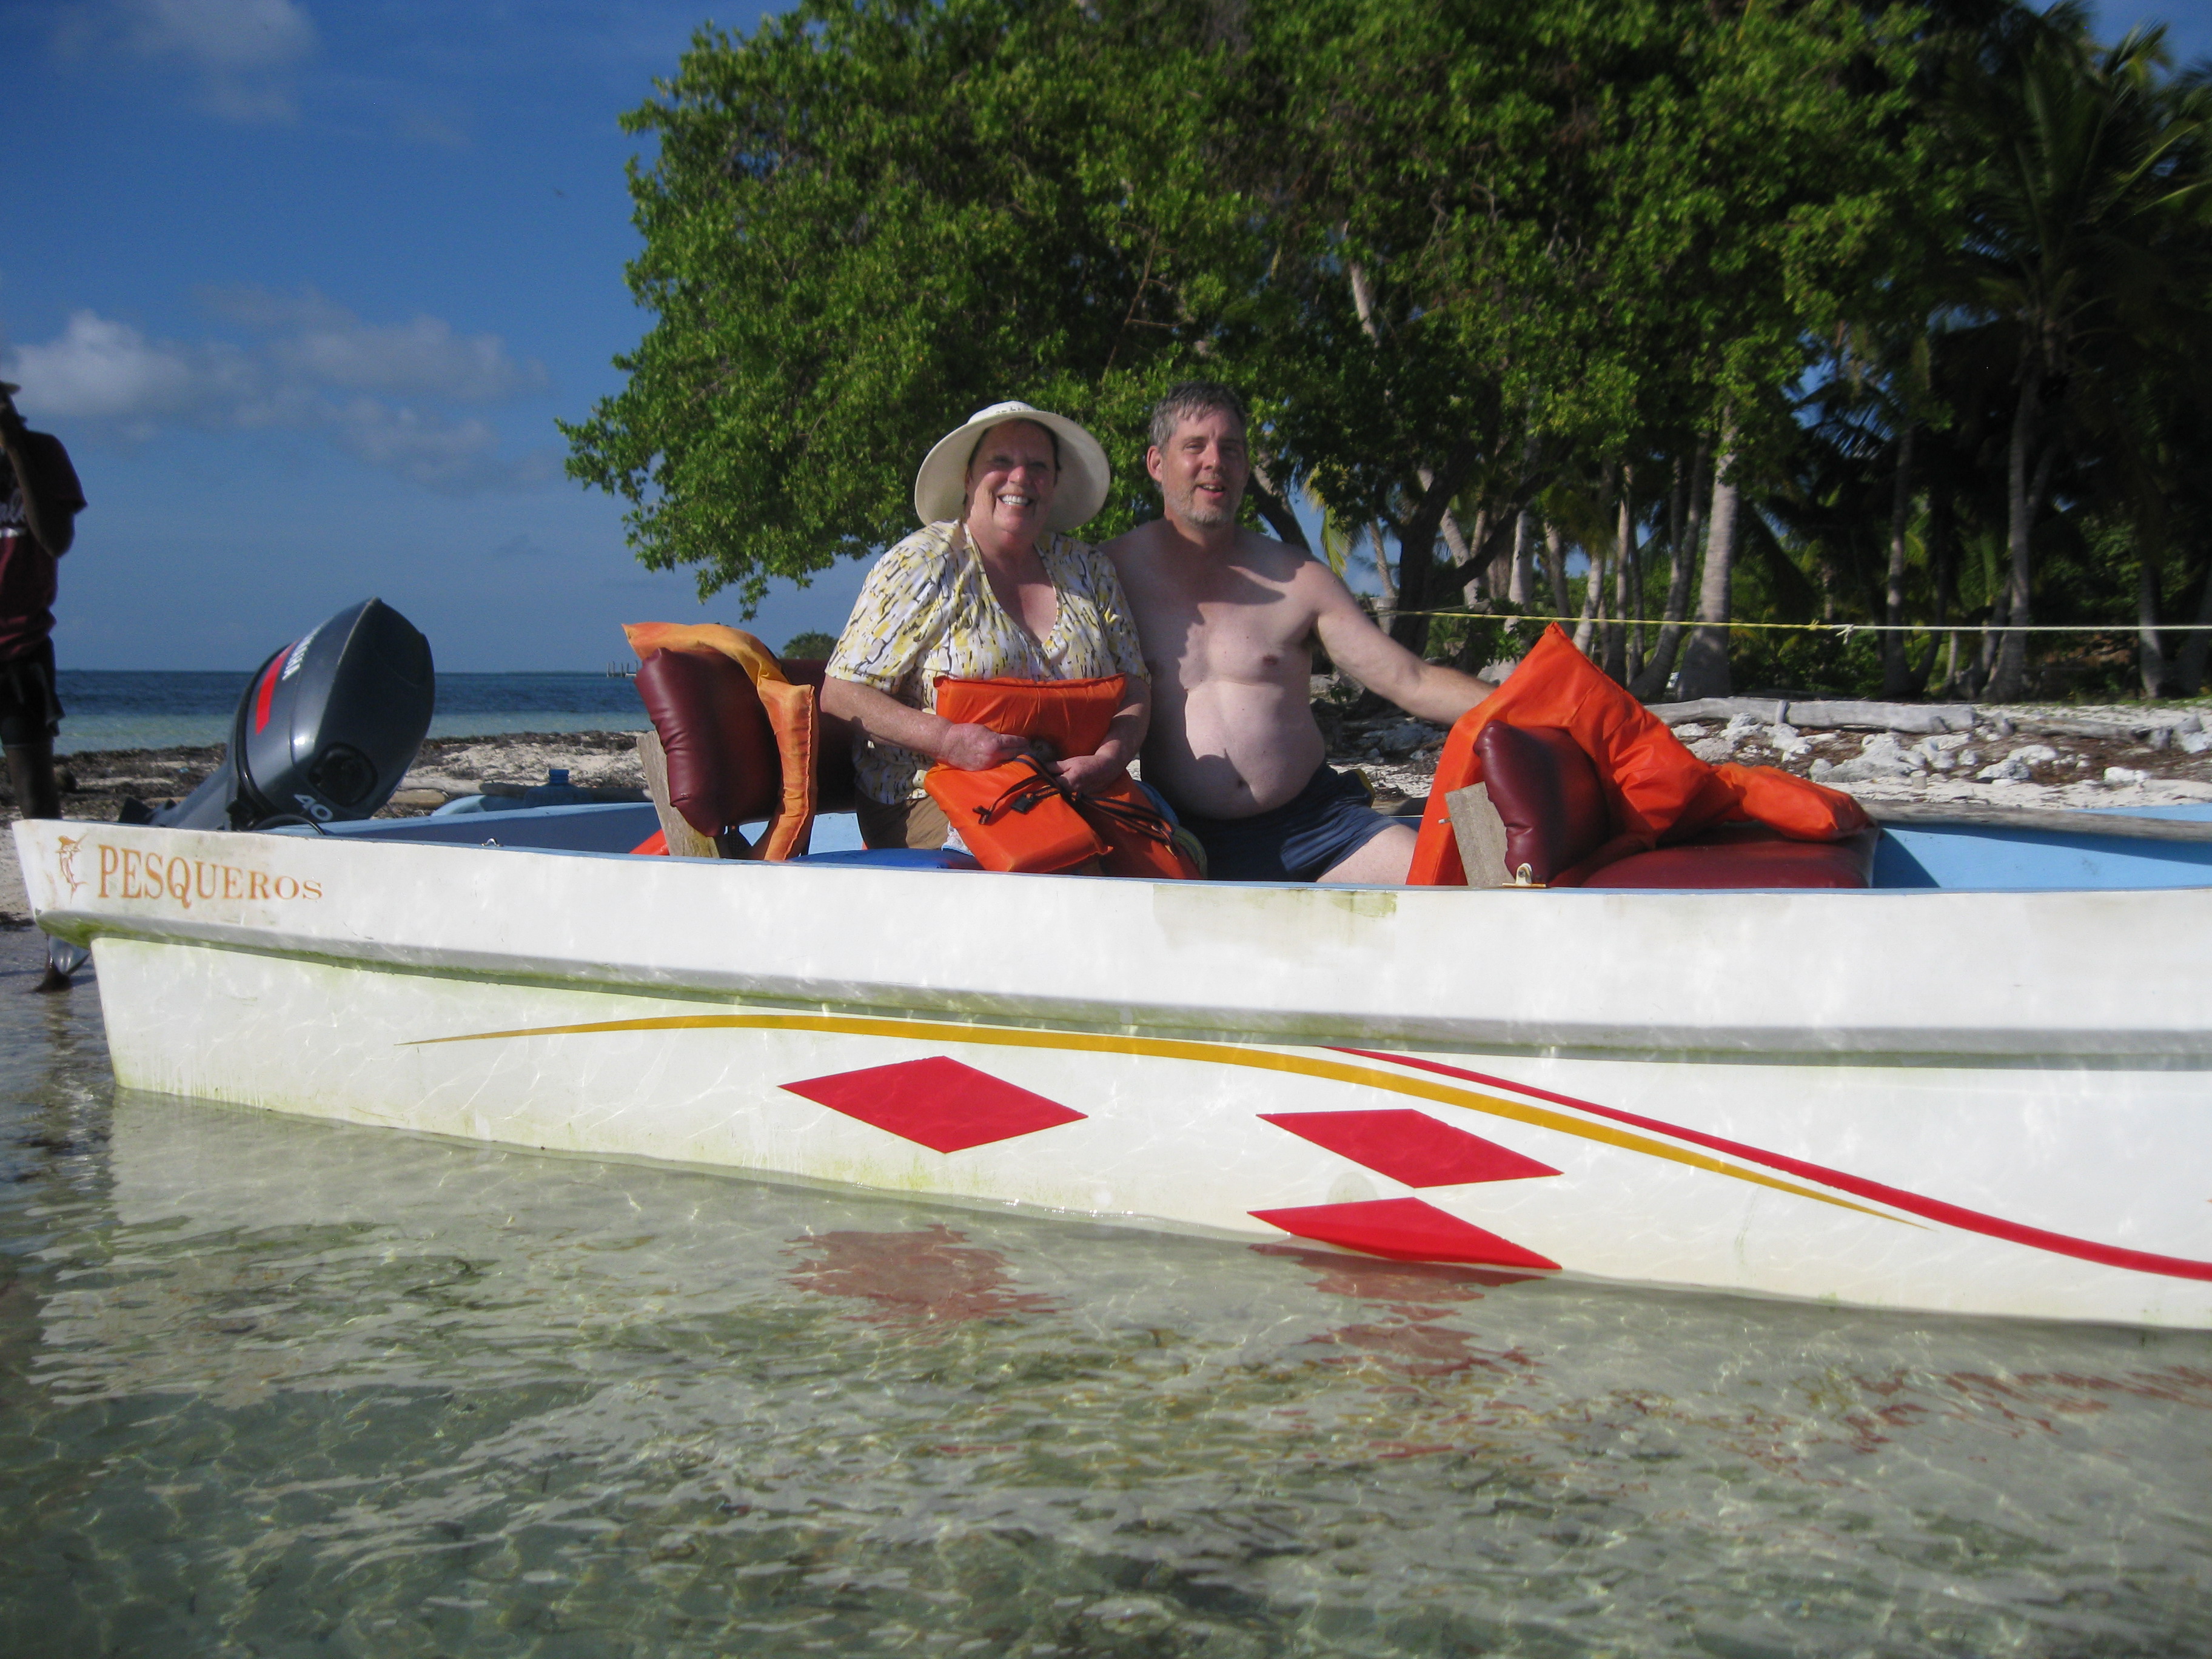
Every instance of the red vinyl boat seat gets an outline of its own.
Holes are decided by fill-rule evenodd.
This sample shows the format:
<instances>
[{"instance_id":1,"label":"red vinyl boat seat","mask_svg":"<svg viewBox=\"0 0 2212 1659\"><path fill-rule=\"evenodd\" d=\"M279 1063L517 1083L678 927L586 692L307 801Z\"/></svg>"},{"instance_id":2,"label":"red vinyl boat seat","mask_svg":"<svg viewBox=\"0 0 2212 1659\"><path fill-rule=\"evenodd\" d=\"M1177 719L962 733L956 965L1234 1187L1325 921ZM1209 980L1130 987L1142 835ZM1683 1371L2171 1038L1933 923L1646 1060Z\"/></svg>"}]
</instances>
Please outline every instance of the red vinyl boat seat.
<instances>
[{"instance_id":1,"label":"red vinyl boat seat","mask_svg":"<svg viewBox=\"0 0 2212 1659\"><path fill-rule=\"evenodd\" d=\"M1879 829L1869 828L1839 842L1812 842L1791 840L1759 823L1730 823L1711 827L1687 842L1628 855L1599 869L1581 884L1590 888L1650 889L1863 888L1869 886Z\"/></svg>"},{"instance_id":2,"label":"red vinyl boat seat","mask_svg":"<svg viewBox=\"0 0 2212 1659\"><path fill-rule=\"evenodd\" d=\"M628 629L641 659L635 683L665 759L667 807L728 855L780 859L803 854L811 819L821 811L851 811L856 793L848 723L821 714L817 698L828 663L818 659L781 663L755 638L727 629L641 624ZM737 826L765 820L769 827L757 849L725 835Z\"/></svg>"},{"instance_id":3,"label":"red vinyl boat seat","mask_svg":"<svg viewBox=\"0 0 2212 1659\"><path fill-rule=\"evenodd\" d=\"M1547 885L1595 854L1612 836L1612 816L1596 767L1567 730L1551 726L1516 726L1498 720L1484 727L1475 741L1489 797L1506 827L1506 869L1528 869L1530 882Z\"/></svg>"},{"instance_id":4,"label":"red vinyl boat seat","mask_svg":"<svg viewBox=\"0 0 2212 1659\"><path fill-rule=\"evenodd\" d=\"M1791 839L1764 823L1743 820L1707 824L1662 847L1613 833L1614 817L1598 765L1564 727L1514 726L1495 720L1481 729L1474 742L1487 793L1505 826L1507 870L1528 869L1528 879L1537 884L1623 889L1863 888L1869 886L1879 830L1867 828L1840 840L1815 842Z\"/></svg>"},{"instance_id":5,"label":"red vinyl boat seat","mask_svg":"<svg viewBox=\"0 0 2212 1659\"><path fill-rule=\"evenodd\" d=\"M726 828L765 818L775 811L781 800L781 763L768 714L749 677L739 664L719 653L662 649L642 659L635 683L665 753L671 805L700 833L712 837Z\"/></svg>"},{"instance_id":6,"label":"red vinyl boat seat","mask_svg":"<svg viewBox=\"0 0 2212 1659\"><path fill-rule=\"evenodd\" d=\"M670 761L672 787L675 784L678 749L687 751L687 783L706 800L724 802L742 814L721 819L724 823L745 823L769 816L780 799L781 764L773 731L757 691L741 667L728 658L701 653L663 651L641 662L635 682ZM817 813L853 811L856 793L849 721L818 712L818 737L815 745ZM781 665L793 684L821 689L828 665L826 659L782 659Z\"/></svg>"}]
</instances>

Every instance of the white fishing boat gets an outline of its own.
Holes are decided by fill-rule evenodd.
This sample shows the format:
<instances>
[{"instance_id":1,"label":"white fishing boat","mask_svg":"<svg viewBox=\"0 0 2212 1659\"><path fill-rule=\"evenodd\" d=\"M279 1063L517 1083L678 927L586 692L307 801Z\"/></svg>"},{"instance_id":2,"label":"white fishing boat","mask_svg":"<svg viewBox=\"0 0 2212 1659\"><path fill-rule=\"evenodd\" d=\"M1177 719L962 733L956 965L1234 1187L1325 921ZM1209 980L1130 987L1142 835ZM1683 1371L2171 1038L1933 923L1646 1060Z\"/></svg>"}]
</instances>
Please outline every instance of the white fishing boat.
<instances>
[{"instance_id":1,"label":"white fishing boat","mask_svg":"<svg viewBox=\"0 0 2212 1659\"><path fill-rule=\"evenodd\" d=\"M2046 822L1888 828L1869 887L1852 890L1349 888L992 874L805 858L787 862L628 856L657 822L652 806L589 805L261 833L52 822L18 823L15 842L40 926L93 951L116 1075L125 1085L347 1121L611 1158L672 1161L1279 1243L1294 1240L1506 1275L1551 1273L1915 1310L2212 1328L2212 826Z\"/></svg>"}]
</instances>

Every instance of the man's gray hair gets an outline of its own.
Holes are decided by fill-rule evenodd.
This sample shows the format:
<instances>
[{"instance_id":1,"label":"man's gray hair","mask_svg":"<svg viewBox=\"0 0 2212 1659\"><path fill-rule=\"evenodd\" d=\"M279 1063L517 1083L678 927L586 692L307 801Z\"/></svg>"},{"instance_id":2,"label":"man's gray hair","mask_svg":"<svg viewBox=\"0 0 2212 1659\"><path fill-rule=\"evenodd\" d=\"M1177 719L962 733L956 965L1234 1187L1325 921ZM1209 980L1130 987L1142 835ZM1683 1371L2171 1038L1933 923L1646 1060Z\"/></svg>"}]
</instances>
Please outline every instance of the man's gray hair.
<instances>
[{"instance_id":1,"label":"man's gray hair","mask_svg":"<svg viewBox=\"0 0 2212 1659\"><path fill-rule=\"evenodd\" d=\"M1165 448L1181 421L1197 418L1218 410L1233 415L1241 428L1249 428L1249 413L1241 398L1229 386L1214 381L1194 380L1176 384L1153 408L1149 437L1153 447Z\"/></svg>"}]
</instances>

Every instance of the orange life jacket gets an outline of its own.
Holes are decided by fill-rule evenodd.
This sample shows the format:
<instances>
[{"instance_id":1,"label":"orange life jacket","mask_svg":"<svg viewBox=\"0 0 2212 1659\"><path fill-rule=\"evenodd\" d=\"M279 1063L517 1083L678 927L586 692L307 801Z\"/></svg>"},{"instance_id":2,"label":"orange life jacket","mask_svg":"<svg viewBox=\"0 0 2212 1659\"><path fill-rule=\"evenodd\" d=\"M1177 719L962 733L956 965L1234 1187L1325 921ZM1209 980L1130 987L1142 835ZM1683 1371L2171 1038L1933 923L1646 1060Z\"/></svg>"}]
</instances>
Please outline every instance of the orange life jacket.
<instances>
[{"instance_id":1,"label":"orange life jacket","mask_svg":"<svg viewBox=\"0 0 2212 1659\"><path fill-rule=\"evenodd\" d=\"M1775 769L1709 764L1690 753L1660 720L1600 670L1553 623L1499 690L1459 719L1449 734L1437 765L1408 878L1413 884L1464 884L1466 879L1446 803L1448 794L1483 779L1474 739L1495 720L1516 726L1565 728L1593 761L1607 792L1616 834L1604 851L1614 858L1683 838L1712 823L1756 820L1796 841L1840 841L1866 828L1870 821L1851 797Z\"/></svg>"},{"instance_id":2,"label":"orange life jacket","mask_svg":"<svg viewBox=\"0 0 2212 1659\"><path fill-rule=\"evenodd\" d=\"M1034 759L1026 757L985 770L969 771L939 763L924 777L925 789L953 823L963 842L988 870L1038 872L1079 871L1095 859L1104 874L1165 878L1195 878L1197 868L1172 840L1172 829L1145 792L1125 775L1096 795L1079 795ZM1125 702L1125 676L1067 681L942 678L936 683L936 712L944 719L1024 738L1058 757L1095 753Z\"/></svg>"}]
</instances>

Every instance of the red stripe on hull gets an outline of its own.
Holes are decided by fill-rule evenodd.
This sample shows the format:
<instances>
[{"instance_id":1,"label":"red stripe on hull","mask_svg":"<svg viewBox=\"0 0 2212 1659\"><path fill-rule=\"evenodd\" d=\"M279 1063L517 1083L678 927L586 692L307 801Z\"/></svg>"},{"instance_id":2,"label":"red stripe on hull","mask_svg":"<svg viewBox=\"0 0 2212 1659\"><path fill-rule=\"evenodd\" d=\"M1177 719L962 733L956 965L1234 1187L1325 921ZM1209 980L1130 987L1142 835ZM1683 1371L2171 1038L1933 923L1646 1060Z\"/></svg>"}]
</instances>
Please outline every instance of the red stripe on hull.
<instances>
[{"instance_id":1,"label":"red stripe on hull","mask_svg":"<svg viewBox=\"0 0 2212 1659\"><path fill-rule=\"evenodd\" d=\"M1515 1091L1720 1152L1967 1231L2094 1263L2179 1279L2212 1281L2212 1263L2111 1246L2019 1224L1778 1153L1499 1078L1404 1055L1340 1047L1336 1051Z\"/></svg>"}]
</instances>

